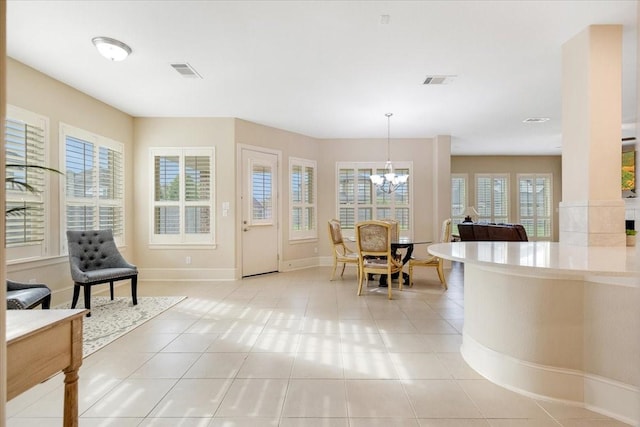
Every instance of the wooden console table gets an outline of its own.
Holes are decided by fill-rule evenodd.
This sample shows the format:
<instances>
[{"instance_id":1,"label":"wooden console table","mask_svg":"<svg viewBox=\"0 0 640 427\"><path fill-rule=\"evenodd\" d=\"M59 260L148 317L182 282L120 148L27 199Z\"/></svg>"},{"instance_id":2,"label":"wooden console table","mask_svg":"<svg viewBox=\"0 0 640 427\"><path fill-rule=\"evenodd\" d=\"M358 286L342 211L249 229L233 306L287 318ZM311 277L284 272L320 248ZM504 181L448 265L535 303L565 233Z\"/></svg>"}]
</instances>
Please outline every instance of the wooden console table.
<instances>
[{"instance_id":1,"label":"wooden console table","mask_svg":"<svg viewBox=\"0 0 640 427\"><path fill-rule=\"evenodd\" d=\"M7 375L7 399L10 400L60 371L65 373L64 410L64 427L78 427L78 371L82 362L83 318L88 310L55 310L7 310L6 315Z\"/></svg>"}]
</instances>

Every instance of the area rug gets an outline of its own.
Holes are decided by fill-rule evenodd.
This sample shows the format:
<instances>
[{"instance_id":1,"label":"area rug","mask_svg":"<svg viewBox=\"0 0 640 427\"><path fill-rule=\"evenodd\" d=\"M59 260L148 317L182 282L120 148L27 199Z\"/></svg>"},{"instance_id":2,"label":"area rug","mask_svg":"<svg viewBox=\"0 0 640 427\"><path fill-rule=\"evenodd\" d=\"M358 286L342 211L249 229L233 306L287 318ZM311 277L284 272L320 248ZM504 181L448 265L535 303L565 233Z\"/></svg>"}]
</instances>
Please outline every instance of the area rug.
<instances>
[{"instance_id":1,"label":"area rug","mask_svg":"<svg viewBox=\"0 0 640 427\"><path fill-rule=\"evenodd\" d=\"M83 318L83 357L86 357L130 331L136 328L186 298L181 296L137 297L138 304L134 306L130 297L115 297L113 301L107 296L96 296L91 298L91 317ZM54 307L57 308L70 308L70 304ZM76 308L84 308L80 301Z\"/></svg>"}]
</instances>

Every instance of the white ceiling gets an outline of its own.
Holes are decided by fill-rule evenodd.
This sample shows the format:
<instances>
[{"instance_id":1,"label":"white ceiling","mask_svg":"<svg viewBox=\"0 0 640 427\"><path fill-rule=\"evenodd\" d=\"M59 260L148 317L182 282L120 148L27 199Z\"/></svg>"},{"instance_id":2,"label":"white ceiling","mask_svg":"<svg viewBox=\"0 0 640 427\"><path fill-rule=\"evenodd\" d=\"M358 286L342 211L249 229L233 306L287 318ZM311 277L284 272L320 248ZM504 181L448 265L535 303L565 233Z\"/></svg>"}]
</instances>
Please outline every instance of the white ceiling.
<instances>
[{"instance_id":1,"label":"white ceiling","mask_svg":"<svg viewBox=\"0 0 640 427\"><path fill-rule=\"evenodd\" d=\"M560 154L561 137L561 46L590 24L624 24L623 63L623 136L635 136L636 100L636 0L566 1L227 1L7 1L7 55L134 116L198 116L234 117L319 138L387 138L386 112L392 112L391 138L421 138L450 133L453 154ZM99 55L90 41L95 35L116 38L130 45L134 53L124 62L110 62ZM182 78L169 64L175 62L188 62L203 76L202 80ZM426 75L457 75L451 85L423 86ZM542 124L524 124L523 120L530 117L548 117L552 120ZM381 15L390 15L390 24L381 24Z\"/></svg>"}]
</instances>

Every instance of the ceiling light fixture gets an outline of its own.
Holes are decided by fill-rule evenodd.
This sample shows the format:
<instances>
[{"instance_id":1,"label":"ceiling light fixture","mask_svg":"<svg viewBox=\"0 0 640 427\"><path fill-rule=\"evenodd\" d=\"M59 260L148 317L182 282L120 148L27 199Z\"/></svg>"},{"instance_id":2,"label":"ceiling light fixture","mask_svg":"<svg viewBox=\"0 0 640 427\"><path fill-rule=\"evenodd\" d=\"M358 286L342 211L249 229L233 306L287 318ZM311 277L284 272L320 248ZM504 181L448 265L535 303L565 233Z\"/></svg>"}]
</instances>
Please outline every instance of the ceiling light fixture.
<instances>
[{"instance_id":1,"label":"ceiling light fixture","mask_svg":"<svg viewBox=\"0 0 640 427\"><path fill-rule=\"evenodd\" d=\"M523 123L542 123L546 122L550 120L550 118L546 117L531 117L524 120L523 119Z\"/></svg>"},{"instance_id":2,"label":"ceiling light fixture","mask_svg":"<svg viewBox=\"0 0 640 427\"><path fill-rule=\"evenodd\" d=\"M376 188L385 193L390 194L403 184L407 182L409 175L396 175L393 171L393 166L390 159L390 117L394 114L390 113L386 113L388 125L387 146L387 160L384 169L385 174L379 174L371 175L370 178L371 182L376 186Z\"/></svg>"},{"instance_id":3,"label":"ceiling light fixture","mask_svg":"<svg viewBox=\"0 0 640 427\"><path fill-rule=\"evenodd\" d=\"M112 61L121 61L127 58L128 55L131 54L132 50L128 45L115 39L107 37L94 37L92 42L102 56Z\"/></svg>"}]
</instances>

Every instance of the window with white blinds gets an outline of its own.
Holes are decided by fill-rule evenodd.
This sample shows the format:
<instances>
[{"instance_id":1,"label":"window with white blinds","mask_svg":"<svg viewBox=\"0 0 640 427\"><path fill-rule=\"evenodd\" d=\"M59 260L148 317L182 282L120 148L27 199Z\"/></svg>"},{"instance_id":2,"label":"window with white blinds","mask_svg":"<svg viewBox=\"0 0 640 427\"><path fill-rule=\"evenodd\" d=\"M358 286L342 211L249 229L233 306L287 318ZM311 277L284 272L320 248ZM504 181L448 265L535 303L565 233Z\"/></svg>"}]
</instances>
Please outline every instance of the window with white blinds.
<instances>
[{"instance_id":1,"label":"window with white blinds","mask_svg":"<svg viewBox=\"0 0 640 427\"><path fill-rule=\"evenodd\" d=\"M509 218L509 174L475 174L476 188L476 209L479 215L479 221L483 222L502 223L508 222Z\"/></svg>"},{"instance_id":2,"label":"window with white blinds","mask_svg":"<svg viewBox=\"0 0 640 427\"><path fill-rule=\"evenodd\" d=\"M465 217L465 211L468 205L467 181L468 177L467 174L451 174L451 215L453 230L453 234L457 234L457 225L463 221Z\"/></svg>"},{"instance_id":3,"label":"window with white blinds","mask_svg":"<svg viewBox=\"0 0 640 427\"><path fill-rule=\"evenodd\" d=\"M552 174L518 174L517 178L518 184L518 212L519 218L518 222L522 224L531 240L550 240L552 236Z\"/></svg>"},{"instance_id":4,"label":"window with white blinds","mask_svg":"<svg viewBox=\"0 0 640 427\"><path fill-rule=\"evenodd\" d=\"M214 152L213 148L177 148L173 149L157 148L151 150L152 187L153 191L151 204L153 215L151 222L150 239L151 244L183 245L188 244L212 244L214 240L214 215L213 178Z\"/></svg>"},{"instance_id":5,"label":"window with white blinds","mask_svg":"<svg viewBox=\"0 0 640 427\"><path fill-rule=\"evenodd\" d=\"M369 177L373 174L385 174L384 162L366 163L356 163L338 162L336 166L337 174L337 217L341 222L341 226L346 235L353 235L356 222L374 219L396 219L399 223L400 236L412 236L412 224L411 213L412 209L411 194L411 162L394 162L394 171L400 175L410 175L409 181L398 188L393 193L389 194L379 190L371 182Z\"/></svg>"},{"instance_id":6,"label":"window with white blinds","mask_svg":"<svg viewBox=\"0 0 640 427\"><path fill-rule=\"evenodd\" d=\"M7 260L11 261L42 256L46 255L45 239L47 234L46 225L46 214L47 204L45 171L38 167L46 167L46 142L48 138L48 118L11 106L7 106L7 113L5 131L6 173L6 216L5 243L7 250Z\"/></svg>"},{"instance_id":7,"label":"window with white blinds","mask_svg":"<svg viewBox=\"0 0 640 427\"><path fill-rule=\"evenodd\" d=\"M61 126L63 142L63 163L65 187L62 218L64 222L62 230L72 230L111 229L117 244L124 244L124 148L122 144L92 133L66 125ZM64 245L66 239L62 239Z\"/></svg>"},{"instance_id":8,"label":"window with white blinds","mask_svg":"<svg viewBox=\"0 0 640 427\"><path fill-rule=\"evenodd\" d=\"M317 210L316 193L316 175L317 165L315 161L296 158L290 158L290 216L289 220L290 226L290 239L292 240L317 238L317 219L316 214Z\"/></svg>"},{"instance_id":9,"label":"window with white blinds","mask_svg":"<svg viewBox=\"0 0 640 427\"><path fill-rule=\"evenodd\" d=\"M251 225L260 225L273 224L273 199L274 189L273 168L271 164L267 163L263 163L255 159L251 161L251 187L250 192L252 199L250 221Z\"/></svg>"}]
</instances>

